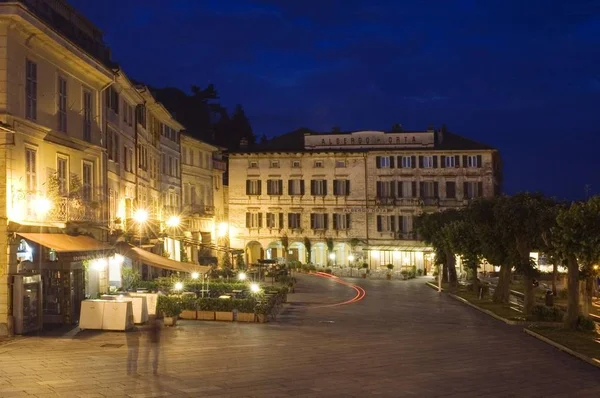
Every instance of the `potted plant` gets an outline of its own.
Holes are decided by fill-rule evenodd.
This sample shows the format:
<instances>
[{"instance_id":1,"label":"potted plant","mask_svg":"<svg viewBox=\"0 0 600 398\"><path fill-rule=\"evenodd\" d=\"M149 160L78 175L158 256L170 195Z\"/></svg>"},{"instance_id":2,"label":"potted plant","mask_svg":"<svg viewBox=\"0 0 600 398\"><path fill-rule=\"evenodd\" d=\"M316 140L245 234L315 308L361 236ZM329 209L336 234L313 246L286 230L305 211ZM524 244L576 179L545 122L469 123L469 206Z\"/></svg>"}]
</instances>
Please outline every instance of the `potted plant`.
<instances>
[{"instance_id":1,"label":"potted plant","mask_svg":"<svg viewBox=\"0 0 600 398\"><path fill-rule=\"evenodd\" d=\"M388 271L387 276L386 274L388 280L391 280L392 278L392 271L394 267L394 265L392 264L387 264L387 267Z\"/></svg>"},{"instance_id":2,"label":"potted plant","mask_svg":"<svg viewBox=\"0 0 600 398\"><path fill-rule=\"evenodd\" d=\"M234 306L237 311L236 321L240 322L254 322L256 317L255 311L256 301L253 299L242 299L240 300L234 300Z\"/></svg>"},{"instance_id":3,"label":"potted plant","mask_svg":"<svg viewBox=\"0 0 600 398\"><path fill-rule=\"evenodd\" d=\"M256 320L259 323L264 323L268 322L268 315L270 311L270 307L266 301L264 301L256 304L255 308Z\"/></svg>"},{"instance_id":4,"label":"potted plant","mask_svg":"<svg viewBox=\"0 0 600 398\"><path fill-rule=\"evenodd\" d=\"M368 265L367 263L363 263L362 267L363 269L362 274L362 278L366 278L367 277L368 269Z\"/></svg>"},{"instance_id":5,"label":"potted plant","mask_svg":"<svg viewBox=\"0 0 600 398\"><path fill-rule=\"evenodd\" d=\"M401 273L403 280L407 280L409 276L409 271L404 269L404 270L401 271Z\"/></svg>"},{"instance_id":6,"label":"potted plant","mask_svg":"<svg viewBox=\"0 0 600 398\"><path fill-rule=\"evenodd\" d=\"M161 312L164 316L164 322L165 326L175 326L176 324L177 318L181 312L181 305L180 298L176 296L166 296L162 295L158 297L157 307L157 311Z\"/></svg>"}]
</instances>

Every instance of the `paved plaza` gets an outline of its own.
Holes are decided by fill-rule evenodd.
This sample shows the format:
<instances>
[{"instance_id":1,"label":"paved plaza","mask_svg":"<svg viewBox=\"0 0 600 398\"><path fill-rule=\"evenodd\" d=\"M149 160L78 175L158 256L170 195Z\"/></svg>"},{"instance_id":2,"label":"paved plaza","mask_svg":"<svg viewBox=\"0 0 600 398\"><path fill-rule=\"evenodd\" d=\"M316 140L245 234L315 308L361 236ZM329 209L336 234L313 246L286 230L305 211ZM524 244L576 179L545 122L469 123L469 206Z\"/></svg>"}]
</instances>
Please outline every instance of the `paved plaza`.
<instances>
[{"instance_id":1,"label":"paved plaza","mask_svg":"<svg viewBox=\"0 0 600 398\"><path fill-rule=\"evenodd\" d=\"M59 337L39 336L23 337L0 345L0 397L34 396L43 397L327 397L472 397L600 397L600 370L555 349L524 334L519 327L508 326L425 286L423 278L409 281L352 280L366 290L366 297L360 302L332 307L328 304L349 300L356 295L355 290L327 279L314 276L300 275L297 293L290 295L290 303L275 323L251 324L181 321L178 326L164 331L158 375L154 376L146 358L145 340L141 347L137 364L138 376L127 376L126 369L128 346L124 333L86 331Z\"/></svg>"}]
</instances>

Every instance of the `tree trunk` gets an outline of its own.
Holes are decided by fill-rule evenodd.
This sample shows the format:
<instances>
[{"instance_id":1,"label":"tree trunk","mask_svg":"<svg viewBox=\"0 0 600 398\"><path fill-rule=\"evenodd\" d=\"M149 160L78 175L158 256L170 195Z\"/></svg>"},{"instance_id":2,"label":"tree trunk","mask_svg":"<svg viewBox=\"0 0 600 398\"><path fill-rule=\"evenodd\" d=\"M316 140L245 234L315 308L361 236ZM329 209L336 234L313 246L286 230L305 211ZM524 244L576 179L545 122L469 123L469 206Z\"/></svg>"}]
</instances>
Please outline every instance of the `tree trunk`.
<instances>
[{"instance_id":1,"label":"tree trunk","mask_svg":"<svg viewBox=\"0 0 600 398\"><path fill-rule=\"evenodd\" d=\"M456 259L453 253L447 251L446 256L445 273L444 277L448 281L451 288L454 289L456 288L458 284L456 268Z\"/></svg>"},{"instance_id":2,"label":"tree trunk","mask_svg":"<svg viewBox=\"0 0 600 398\"><path fill-rule=\"evenodd\" d=\"M557 290L556 286L558 275L558 266L556 263L556 261L553 261L552 288L552 292L555 297L557 296Z\"/></svg>"},{"instance_id":3,"label":"tree trunk","mask_svg":"<svg viewBox=\"0 0 600 398\"><path fill-rule=\"evenodd\" d=\"M472 287L473 291L477 294L479 294L479 289L480 285L477 273L477 263L473 263L468 265L472 272L471 279L472 277Z\"/></svg>"},{"instance_id":4,"label":"tree trunk","mask_svg":"<svg viewBox=\"0 0 600 398\"><path fill-rule=\"evenodd\" d=\"M525 316L529 316L532 312L533 308L535 305L535 296L533 282L533 278L527 273L523 274L524 294L523 312Z\"/></svg>"},{"instance_id":5,"label":"tree trunk","mask_svg":"<svg viewBox=\"0 0 600 398\"><path fill-rule=\"evenodd\" d=\"M448 263L446 262L439 267L439 272L442 272L441 278L442 276L442 282L445 283L449 282L448 277Z\"/></svg>"},{"instance_id":6,"label":"tree trunk","mask_svg":"<svg viewBox=\"0 0 600 398\"><path fill-rule=\"evenodd\" d=\"M568 281L567 285L568 293L568 300L567 313L565 317L565 328L574 330L576 328L579 315L579 267L575 256L571 255L567 258L568 276Z\"/></svg>"},{"instance_id":7,"label":"tree trunk","mask_svg":"<svg viewBox=\"0 0 600 398\"><path fill-rule=\"evenodd\" d=\"M592 276L587 276L584 280L580 281L580 290L582 294L580 303L581 305L581 315L589 317L590 311L592 307L592 303L593 289L594 281Z\"/></svg>"},{"instance_id":8,"label":"tree trunk","mask_svg":"<svg viewBox=\"0 0 600 398\"><path fill-rule=\"evenodd\" d=\"M494 291L493 302L497 303L508 304L510 296L510 286L511 266L505 264L500 266L500 270L498 283Z\"/></svg>"}]
</instances>

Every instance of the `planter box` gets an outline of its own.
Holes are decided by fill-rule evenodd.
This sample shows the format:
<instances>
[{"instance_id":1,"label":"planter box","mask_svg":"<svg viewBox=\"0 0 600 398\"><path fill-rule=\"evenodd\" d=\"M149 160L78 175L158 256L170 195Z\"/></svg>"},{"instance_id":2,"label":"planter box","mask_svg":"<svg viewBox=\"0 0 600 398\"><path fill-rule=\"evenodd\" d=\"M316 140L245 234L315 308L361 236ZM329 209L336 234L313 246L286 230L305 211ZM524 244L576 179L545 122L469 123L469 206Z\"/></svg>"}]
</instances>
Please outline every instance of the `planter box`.
<instances>
[{"instance_id":1,"label":"planter box","mask_svg":"<svg viewBox=\"0 0 600 398\"><path fill-rule=\"evenodd\" d=\"M268 322L268 317L266 315L262 314L258 314L256 317L256 322L260 323L264 323Z\"/></svg>"},{"instance_id":2,"label":"planter box","mask_svg":"<svg viewBox=\"0 0 600 398\"><path fill-rule=\"evenodd\" d=\"M164 325L167 326L174 326L176 325L177 317L166 317L165 315L164 320Z\"/></svg>"},{"instance_id":3,"label":"planter box","mask_svg":"<svg viewBox=\"0 0 600 398\"><path fill-rule=\"evenodd\" d=\"M238 312L237 315L237 321L240 322L255 322L255 314L253 313L244 313Z\"/></svg>"},{"instance_id":4,"label":"planter box","mask_svg":"<svg viewBox=\"0 0 600 398\"><path fill-rule=\"evenodd\" d=\"M197 319L200 320L207 320L214 321L215 319L215 312L211 311L197 311Z\"/></svg>"},{"instance_id":5,"label":"planter box","mask_svg":"<svg viewBox=\"0 0 600 398\"><path fill-rule=\"evenodd\" d=\"M215 312L215 319L218 321L233 321L233 312Z\"/></svg>"},{"instance_id":6,"label":"planter box","mask_svg":"<svg viewBox=\"0 0 600 398\"><path fill-rule=\"evenodd\" d=\"M192 310L183 310L179 316L180 319L186 319L193 320L197 319L197 312Z\"/></svg>"}]
</instances>

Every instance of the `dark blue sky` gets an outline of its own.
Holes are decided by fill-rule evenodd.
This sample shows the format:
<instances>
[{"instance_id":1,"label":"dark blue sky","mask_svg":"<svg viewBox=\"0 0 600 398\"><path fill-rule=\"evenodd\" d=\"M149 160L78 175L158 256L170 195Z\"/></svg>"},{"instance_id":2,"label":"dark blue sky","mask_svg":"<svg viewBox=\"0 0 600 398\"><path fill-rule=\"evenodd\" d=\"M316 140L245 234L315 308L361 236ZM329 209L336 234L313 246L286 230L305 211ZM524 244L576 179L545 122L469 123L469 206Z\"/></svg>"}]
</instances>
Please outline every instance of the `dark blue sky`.
<instances>
[{"instance_id":1,"label":"dark blue sky","mask_svg":"<svg viewBox=\"0 0 600 398\"><path fill-rule=\"evenodd\" d=\"M192 83L202 86L214 82L225 105L243 104L257 134L277 135L302 126L327 131L338 125L344 130L388 129L396 122L415 130L446 123L450 130L500 148L505 164L505 192L538 191L563 198L582 198L585 184L590 184L590 193L600 193L600 158L597 154L600 141L600 0L456 0L256 0L69 0L103 30L115 58L130 76L156 86L175 86L187 90Z\"/></svg>"}]
</instances>

